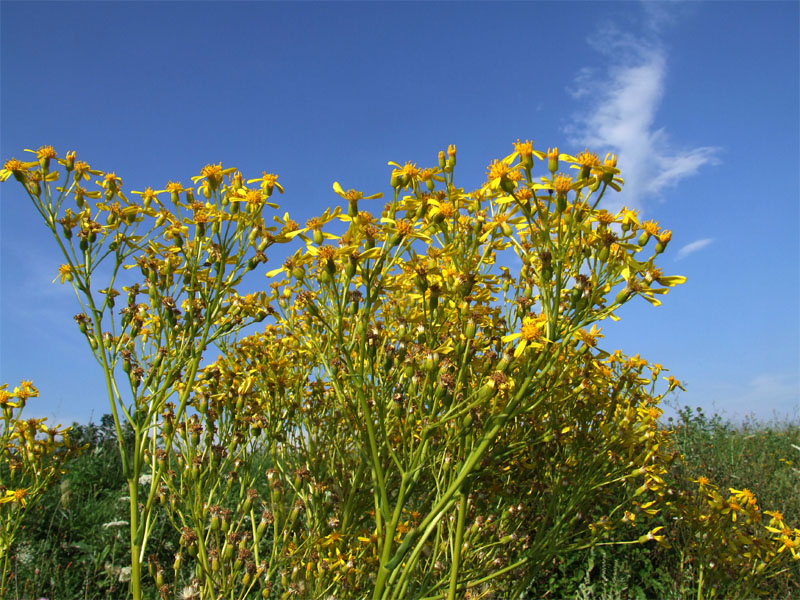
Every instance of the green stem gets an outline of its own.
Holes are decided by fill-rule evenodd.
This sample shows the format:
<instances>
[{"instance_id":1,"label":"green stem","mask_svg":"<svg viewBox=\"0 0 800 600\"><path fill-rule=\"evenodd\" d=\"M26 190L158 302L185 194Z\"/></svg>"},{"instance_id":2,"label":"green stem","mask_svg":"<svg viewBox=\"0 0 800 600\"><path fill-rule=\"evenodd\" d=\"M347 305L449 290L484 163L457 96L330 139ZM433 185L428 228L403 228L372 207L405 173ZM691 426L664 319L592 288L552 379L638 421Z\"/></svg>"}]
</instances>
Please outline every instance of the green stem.
<instances>
[{"instance_id":1,"label":"green stem","mask_svg":"<svg viewBox=\"0 0 800 600\"><path fill-rule=\"evenodd\" d=\"M140 558L141 544L138 539L138 523L139 519L138 506L138 481L129 479L128 483L130 499L130 510L131 568L130 591L134 600L141 600L142 596L141 591L141 565Z\"/></svg>"},{"instance_id":2,"label":"green stem","mask_svg":"<svg viewBox=\"0 0 800 600\"><path fill-rule=\"evenodd\" d=\"M703 587L704 569L702 563L700 566L698 583L697 596L697 600L703 600Z\"/></svg>"},{"instance_id":3,"label":"green stem","mask_svg":"<svg viewBox=\"0 0 800 600\"><path fill-rule=\"evenodd\" d=\"M375 600L379 598L387 577L390 573L390 570L386 568L386 564L390 561L392 554L393 541L396 528L402 514L407 486L405 475L402 480L398 497L395 505L395 509L391 521L387 527L384 538L384 542L380 560L379 574L376 581L373 599Z\"/></svg>"},{"instance_id":4,"label":"green stem","mask_svg":"<svg viewBox=\"0 0 800 600\"><path fill-rule=\"evenodd\" d=\"M467 511L467 495L462 492L458 510L458 517L455 542L453 550L453 556L450 574L450 585L447 600L455 600L456 596L458 578L463 540L465 516Z\"/></svg>"}]
</instances>

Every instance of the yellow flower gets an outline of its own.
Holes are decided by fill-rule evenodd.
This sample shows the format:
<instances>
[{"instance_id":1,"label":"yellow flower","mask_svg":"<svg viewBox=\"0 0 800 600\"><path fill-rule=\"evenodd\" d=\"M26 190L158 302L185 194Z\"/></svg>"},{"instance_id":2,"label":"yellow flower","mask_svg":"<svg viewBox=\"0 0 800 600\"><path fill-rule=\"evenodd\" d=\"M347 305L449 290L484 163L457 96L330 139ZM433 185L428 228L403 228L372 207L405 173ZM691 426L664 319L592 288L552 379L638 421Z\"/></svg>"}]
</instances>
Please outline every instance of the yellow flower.
<instances>
[{"instance_id":1,"label":"yellow flower","mask_svg":"<svg viewBox=\"0 0 800 600\"><path fill-rule=\"evenodd\" d=\"M38 397L39 395L38 389L35 387L31 381L24 381L26 380L20 382L20 385L14 389L14 394L17 398L21 400L25 400L30 397Z\"/></svg>"},{"instance_id":2,"label":"yellow flower","mask_svg":"<svg viewBox=\"0 0 800 600\"><path fill-rule=\"evenodd\" d=\"M729 488L730 491L737 499L745 501L749 505L755 505L757 501L755 495L752 491L747 488L741 490L737 490L733 488Z\"/></svg>"},{"instance_id":3,"label":"yellow flower","mask_svg":"<svg viewBox=\"0 0 800 600\"><path fill-rule=\"evenodd\" d=\"M576 160L578 164L585 168L588 167L593 167L599 164L599 159L596 153L590 153L587 148L585 151L577 155Z\"/></svg>"},{"instance_id":4,"label":"yellow flower","mask_svg":"<svg viewBox=\"0 0 800 600\"><path fill-rule=\"evenodd\" d=\"M673 376L663 377L668 381L669 385L669 392L677 388L681 389L685 392L686 390L682 383L677 379Z\"/></svg>"},{"instance_id":5,"label":"yellow flower","mask_svg":"<svg viewBox=\"0 0 800 600\"><path fill-rule=\"evenodd\" d=\"M730 514L732 521L736 523L738 513L742 511L742 506L734 499L729 499L726 507L721 510L722 514Z\"/></svg>"},{"instance_id":6,"label":"yellow flower","mask_svg":"<svg viewBox=\"0 0 800 600\"><path fill-rule=\"evenodd\" d=\"M545 315L540 315L533 317L524 317L520 331L503 337L501 342L506 343L519 339L514 353L514 357L519 357L524 351L528 347L542 348L540 341L544 339Z\"/></svg>"},{"instance_id":7,"label":"yellow flower","mask_svg":"<svg viewBox=\"0 0 800 600\"><path fill-rule=\"evenodd\" d=\"M73 268L69 265L65 264L59 265L58 271L59 275L53 280L53 283L60 278L60 283L64 284L65 280L67 281L72 281L74 272Z\"/></svg>"},{"instance_id":8,"label":"yellow flower","mask_svg":"<svg viewBox=\"0 0 800 600\"><path fill-rule=\"evenodd\" d=\"M221 163L217 164L209 164L201 169L201 177L209 180L213 187L221 183L223 175L222 170Z\"/></svg>"},{"instance_id":9,"label":"yellow flower","mask_svg":"<svg viewBox=\"0 0 800 600\"><path fill-rule=\"evenodd\" d=\"M40 147L36 152L37 157L40 161L44 159L48 159L57 158L57 154L52 145L46 145Z\"/></svg>"},{"instance_id":10,"label":"yellow flower","mask_svg":"<svg viewBox=\"0 0 800 600\"><path fill-rule=\"evenodd\" d=\"M351 202L363 199L367 200L370 199L374 199L383 197L383 193L379 193L368 196L364 196L362 192L351 189L345 192L337 181L333 183L333 188L336 193L344 199Z\"/></svg>"},{"instance_id":11,"label":"yellow flower","mask_svg":"<svg viewBox=\"0 0 800 600\"><path fill-rule=\"evenodd\" d=\"M90 174L97 176L102 176L103 172L95 169L91 169L90 165L84 161L80 160L74 163L74 167L73 177L76 183L82 179L85 180L90 180Z\"/></svg>"},{"instance_id":12,"label":"yellow flower","mask_svg":"<svg viewBox=\"0 0 800 600\"><path fill-rule=\"evenodd\" d=\"M659 232L658 222L652 221L646 221L641 224L641 228L648 234L652 236L658 236Z\"/></svg>"},{"instance_id":13,"label":"yellow flower","mask_svg":"<svg viewBox=\"0 0 800 600\"><path fill-rule=\"evenodd\" d=\"M398 164L390 161L388 164L397 168L392 171L391 180L392 187L397 188L402 188L406 189L410 187L416 189L420 180L420 171L415 163L408 162L402 167ZM455 152L454 146L452 151Z\"/></svg>"},{"instance_id":14,"label":"yellow flower","mask_svg":"<svg viewBox=\"0 0 800 600\"><path fill-rule=\"evenodd\" d=\"M177 182L169 181L165 187L165 191L169 192L172 194L179 194L184 191L185 191L181 183Z\"/></svg>"},{"instance_id":15,"label":"yellow flower","mask_svg":"<svg viewBox=\"0 0 800 600\"><path fill-rule=\"evenodd\" d=\"M158 204L157 195L169 190L162 190L154 191L151 187L147 187L143 192L133 191L131 193L141 196L144 207L148 208L154 199ZM180 184L177 185L180 187Z\"/></svg>"},{"instance_id":16,"label":"yellow flower","mask_svg":"<svg viewBox=\"0 0 800 600\"><path fill-rule=\"evenodd\" d=\"M262 178L247 180L248 184L255 182L261 182L261 191L269 198L273 192L273 190L277 188L280 193L284 193L284 189L278 182L277 184L278 175L262 171Z\"/></svg>"},{"instance_id":17,"label":"yellow flower","mask_svg":"<svg viewBox=\"0 0 800 600\"><path fill-rule=\"evenodd\" d=\"M24 181L25 172L32 166L31 163L24 163L14 158L11 158L5 162L3 168L0 172L0 181L5 181L13 175L19 181Z\"/></svg>"},{"instance_id":18,"label":"yellow flower","mask_svg":"<svg viewBox=\"0 0 800 600\"><path fill-rule=\"evenodd\" d=\"M587 347L595 347L597 343L597 339L604 337L594 323L589 331L582 329L578 330L574 335L575 338L583 342Z\"/></svg>"},{"instance_id":19,"label":"yellow flower","mask_svg":"<svg viewBox=\"0 0 800 600\"><path fill-rule=\"evenodd\" d=\"M512 171L510 165L515 155L515 153L501 160L494 160L487 168L487 181L486 187L492 190L501 189L506 192L511 192L515 186L510 176Z\"/></svg>"},{"instance_id":20,"label":"yellow flower","mask_svg":"<svg viewBox=\"0 0 800 600\"><path fill-rule=\"evenodd\" d=\"M43 145L36 151L27 149L24 151L28 152L35 153L37 157L38 162L41 167L46 170L49 166L50 160L57 158L57 153L51 145Z\"/></svg>"},{"instance_id":21,"label":"yellow flower","mask_svg":"<svg viewBox=\"0 0 800 600\"><path fill-rule=\"evenodd\" d=\"M573 181L572 177L560 174L556 176L553 182L553 188L558 195L566 195L571 188Z\"/></svg>"},{"instance_id":22,"label":"yellow flower","mask_svg":"<svg viewBox=\"0 0 800 600\"><path fill-rule=\"evenodd\" d=\"M116 191L122 184L122 180L118 177L112 172L105 175L102 182L98 181L97 183L101 185L104 189L109 190Z\"/></svg>"},{"instance_id":23,"label":"yellow flower","mask_svg":"<svg viewBox=\"0 0 800 600\"><path fill-rule=\"evenodd\" d=\"M780 553L787 549L789 550L795 559L800 559L800 555L798 555L798 551L800 548L800 536L796 535L792 539L787 535L782 536L780 540L782 544L778 551Z\"/></svg>"},{"instance_id":24,"label":"yellow flower","mask_svg":"<svg viewBox=\"0 0 800 600\"><path fill-rule=\"evenodd\" d=\"M340 532L335 531L320 539L320 546L325 547L338 544L344 538Z\"/></svg>"},{"instance_id":25,"label":"yellow flower","mask_svg":"<svg viewBox=\"0 0 800 600\"><path fill-rule=\"evenodd\" d=\"M508 175L509 171L509 166L503 162L496 160L491 163L487 169L487 177L490 182L496 179L499 179Z\"/></svg>"},{"instance_id":26,"label":"yellow flower","mask_svg":"<svg viewBox=\"0 0 800 600\"><path fill-rule=\"evenodd\" d=\"M534 153L531 141L527 140L521 143L519 139L514 145L515 149L515 154L519 154L519 164L529 173L533 165L533 157ZM541 152L536 154L541 157Z\"/></svg>"},{"instance_id":27,"label":"yellow flower","mask_svg":"<svg viewBox=\"0 0 800 600\"><path fill-rule=\"evenodd\" d=\"M620 212L622 216L622 222L623 228L633 225L639 225L638 216L638 211L629 209L627 207L623 207Z\"/></svg>"},{"instance_id":28,"label":"yellow flower","mask_svg":"<svg viewBox=\"0 0 800 600\"><path fill-rule=\"evenodd\" d=\"M24 488L13 490L7 490L4 496L0 498L0 504L4 503L13 502L17 502L24 506L25 506L26 502L25 498L28 494L28 490Z\"/></svg>"},{"instance_id":29,"label":"yellow flower","mask_svg":"<svg viewBox=\"0 0 800 600\"><path fill-rule=\"evenodd\" d=\"M359 215L358 205L358 201L362 199L369 200L383 197L383 193L379 193L368 196L364 196L364 193L350 188L346 193L338 182L333 182L333 189L339 196L348 201L348 209L346 217L341 217L341 219L346 221L355 219Z\"/></svg>"},{"instance_id":30,"label":"yellow flower","mask_svg":"<svg viewBox=\"0 0 800 600\"><path fill-rule=\"evenodd\" d=\"M772 520L776 522L781 523L784 521L784 516L782 512L778 511L764 511L764 514L770 516Z\"/></svg>"}]
</instances>

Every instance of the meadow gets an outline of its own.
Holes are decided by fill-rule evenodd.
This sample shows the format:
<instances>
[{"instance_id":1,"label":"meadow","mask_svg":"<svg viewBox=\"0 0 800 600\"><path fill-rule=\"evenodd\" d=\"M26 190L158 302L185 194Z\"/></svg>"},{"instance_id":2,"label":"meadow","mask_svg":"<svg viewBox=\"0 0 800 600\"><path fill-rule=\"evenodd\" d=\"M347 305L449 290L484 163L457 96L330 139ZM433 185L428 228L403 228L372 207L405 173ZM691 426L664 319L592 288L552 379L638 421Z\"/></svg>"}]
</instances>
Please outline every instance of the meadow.
<instances>
[{"instance_id":1,"label":"meadow","mask_svg":"<svg viewBox=\"0 0 800 600\"><path fill-rule=\"evenodd\" d=\"M126 567L129 542L125 534L127 490L122 471L110 414L96 424L74 426L74 438L81 444L90 444L85 453L66 464L67 473L59 484L46 493L23 527L14 552L13 581L7 597L17 599L116 599L127 591ZM741 486L745 480L764 505L781 511L791 523L800 519L800 424L784 422L763 423L752 420L737 426L685 406L676 422L667 424L676 430L674 439L686 463L673 474L676 482L692 487L692 480L706 473L723 488ZM529 586L527 598L630 599L676 599L697 597L698 580L684 538L688 533L679 522L670 525L670 548L646 546L605 547L562 555ZM762 582L759 591L764 597L785 600L800 597L800 568L796 563L784 575ZM165 562L179 546L179 537L163 519L156 528L154 552ZM739 598L735 581L717 591L720 598ZM153 582L146 586L145 597L157 596Z\"/></svg>"}]
</instances>

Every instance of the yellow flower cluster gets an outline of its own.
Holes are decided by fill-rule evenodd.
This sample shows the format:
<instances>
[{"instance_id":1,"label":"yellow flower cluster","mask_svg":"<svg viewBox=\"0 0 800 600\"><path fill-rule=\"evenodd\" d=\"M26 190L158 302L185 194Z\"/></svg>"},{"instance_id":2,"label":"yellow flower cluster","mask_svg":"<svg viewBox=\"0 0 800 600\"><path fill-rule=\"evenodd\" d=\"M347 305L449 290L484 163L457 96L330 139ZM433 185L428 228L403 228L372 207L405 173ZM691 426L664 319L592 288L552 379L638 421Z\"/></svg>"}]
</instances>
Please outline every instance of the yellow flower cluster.
<instances>
[{"instance_id":1,"label":"yellow flower cluster","mask_svg":"<svg viewBox=\"0 0 800 600\"><path fill-rule=\"evenodd\" d=\"M45 419L22 419L22 413L28 399L40 395L31 381L23 381L11 391L6 384L0 385L0 462L3 466L3 476L0 480L0 563L3 569L0 581L0 597L5 596L9 564L7 557L28 509L38 501L42 495L62 473L63 465L80 451L69 439L70 428L48 427Z\"/></svg>"},{"instance_id":2,"label":"yellow flower cluster","mask_svg":"<svg viewBox=\"0 0 800 600\"><path fill-rule=\"evenodd\" d=\"M364 202L382 197L333 184L333 192L345 203L299 225L286 211L267 226L263 214L275 189L284 192L274 173L247 180L235 169L209 163L187 188L178 181L125 196L122 179L43 146L33 162L7 161L0 177L19 181L66 250L57 278L74 286L89 308L74 319L109 379L109 400L133 429L136 442L128 457L133 530L146 533L131 549L132 565L141 561L156 508L161 506L182 538L170 578L154 558L149 570L164 599L188 573L200 597L323 597L335 591L349 598L463 597L475 590L517 598L535 573L561 553L595 544L670 542L671 530L652 521L677 509L708 535L723 535L725 571L758 573L797 553L798 534L776 516L757 534L746 528L758 522L759 506L749 490L735 490L725 499L706 481L693 499L674 500L669 471L677 457L659 423L661 398L682 385L655 363L599 348L600 323L637 295L655 306L683 277L665 275L656 263L673 234L627 208L614 213L598 208L604 196L624 185L613 154L602 160L588 149L574 156L516 140L513 154L489 162L485 183L472 192L456 186L456 146L439 152L436 165L389 162L391 196L379 214L367 211ZM270 290L242 295L237 291L246 273L265 263L273 245L293 244L291 255L268 273ZM0 398L8 418L35 389L24 385ZM6 488L0 496L0 506L20 506L31 498L28 487ZM24 445L43 431L37 422L13 430ZM237 340L241 328L262 320L264 331ZM117 378L121 370L133 401L121 403ZM140 497L138 480L144 464L154 476ZM210 365L202 360L211 343L224 353ZM548 175L533 179L539 161L546 161ZM558 172L564 164L578 170L574 177ZM114 274L95 289L100 272ZM135 600L141 597L139 582L131 583ZM96 175L96 190L81 187ZM631 527L646 531L627 540ZM60 181L54 161L67 173ZM128 301L114 311L117 296Z\"/></svg>"}]
</instances>

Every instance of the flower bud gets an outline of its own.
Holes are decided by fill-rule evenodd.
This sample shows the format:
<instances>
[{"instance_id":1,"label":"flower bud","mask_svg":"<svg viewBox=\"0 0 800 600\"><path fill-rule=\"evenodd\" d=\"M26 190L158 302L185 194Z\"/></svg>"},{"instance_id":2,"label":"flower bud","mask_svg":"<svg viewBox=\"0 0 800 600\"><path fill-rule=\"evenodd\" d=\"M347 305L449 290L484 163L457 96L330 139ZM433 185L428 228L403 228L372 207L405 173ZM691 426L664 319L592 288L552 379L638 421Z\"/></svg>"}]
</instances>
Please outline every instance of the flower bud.
<instances>
[{"instance_id":1,"label":"flower bud","mask_svg":"<svg viewBox=\"0 0 800 600\"><path fill-rule=\"evenodd\" d=\"M559 152L557 147L552 149L548 149L547 153L548 161L548 170L553 174L557 172L559 167L559 158L558 160Z\"/></svg>"},{"instance_id":2,"label":"flower bud","mask_svg":"<svg viewBox=\"0 0 800 600\"><path fill-rule=\"evenodd\" d=\"M627 286L621 290L617 295L615 299L615 303L621 304L627 302L633 294L632 290Z\"/></svg>"},{"instance_id":3,"label":"flower bud","mask_svg":"<svg viewBox=\"0 0 800 600\"><path fill-rule=\"evenodd\" d=\"M655 254L659 254L663 252L666 248L669 242L671 241L672 233L670 230L664 230L658 237L658 241L655 248Z\"/></svg>"},{"instance_id":4,"label":"flower bud","mask_svg":"<svg viewBox=\"0 0 800 600\"><path fill-rule=\"evenodd\" d=\"M500 185L501 189L507 193L510 193L514 191L516 187L516 183L512 180L508 178L504 177L501 180Z\"/></svg>"},{"instance_id":5,"label":"flower bud","mask_svg":"<svg viewBox=\"0 0 800 600\"><path fill-rule=\"evenodd\" d=\"M467 321L465 328L464 333L467 340L471 340L475 337L477 329L475 320L471 318Z\"/></svg>"},{"instance_id":6,"label":"flower bud","mask_svg":"<svg viewBox=\"0 0 800 600\"><path fill-rule=\"evenodd\" d=\"M448 148L447 152L448 156L446 164L446 169L451 172L456 165L456 146L451 144Z\"/></svg>"},{"instance_id":7,"label":"flower bud","mask_svg":"<svg viewBox=\"0 0 800 600\"><path fill-rule=\"evenodd\" d=\"M508 368L513 359L512 354L504 353L501 358L497 365L496 370L500 372L505 372Z\"/></svg>"}]
</instances>

